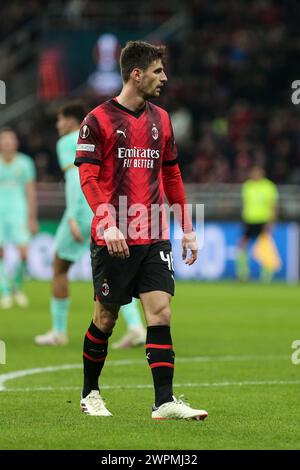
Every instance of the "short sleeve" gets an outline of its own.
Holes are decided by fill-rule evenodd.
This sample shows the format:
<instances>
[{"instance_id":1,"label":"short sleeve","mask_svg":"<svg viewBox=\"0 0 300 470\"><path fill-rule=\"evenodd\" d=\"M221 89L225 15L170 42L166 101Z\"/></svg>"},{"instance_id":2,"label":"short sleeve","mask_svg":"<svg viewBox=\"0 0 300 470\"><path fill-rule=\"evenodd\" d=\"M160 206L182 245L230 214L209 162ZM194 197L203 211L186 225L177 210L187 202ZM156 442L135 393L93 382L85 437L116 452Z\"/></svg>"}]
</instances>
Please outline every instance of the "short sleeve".
<instances>
[{"instance_id":1,"label":"short sleeve","mask_svg":"<svg viewBox=\"0 0 300 470\"><path fill-rule=\"evenodd\" d=\"M36 180L36 171L35 166L33 160L29 157L27 155L24 159L24 180L26 183L33 182Z\"/></svg>"},{"instance_id":2,"label":"short sleeve","mask_svg":"<svg viewBox=\"0 0 300 470\"><path fill-rule=\"evenodd\" d=\"M86 117L82 123L80 128L76 151L75 165L78 166L83 163L90 163L100 165L102 158L102 145L103 137L101 128L98 120L94 114L90 113Z\"/></svg>"},{"instance_id":3,"label":"short sleeve","mask_svg":"<svg viewBox=\"0 0 300 470\"><path fill-rule=\"evenodd\" d=\"M82 193L80 184L79 175L78 169L73 166L71 170L67 171L65 176L66 182L65 190L66 198L66 215L68 219L76 219L81 209Z\"/></svg>"},{"instance_id":4,"label":"short sleeve","mask_svg":"<svg viewBox=\"0 0 300 470\"><path fill-rule=\"evenodd\" d=\"M178 163L178 155L177 148L174 137L174 134L171 121L169 116L168 115L166 126L167 127L166 132L166 143L164 151L162 166L169 166L174 165Z\"/></svg>"},{"instance_id":5,"label":"short sleeve","mask_svg":"<svg viewBox=\"0 0 300 470\"><path fill-rule=\"evenodd\" d=\"M61 169L63 171L68 167L74 163L74 159L76 148L76 140L75 142L70 140L69 135L66 136L58 140L56 147L56 149L59 165Z\"/></svg>"}]
</instances>

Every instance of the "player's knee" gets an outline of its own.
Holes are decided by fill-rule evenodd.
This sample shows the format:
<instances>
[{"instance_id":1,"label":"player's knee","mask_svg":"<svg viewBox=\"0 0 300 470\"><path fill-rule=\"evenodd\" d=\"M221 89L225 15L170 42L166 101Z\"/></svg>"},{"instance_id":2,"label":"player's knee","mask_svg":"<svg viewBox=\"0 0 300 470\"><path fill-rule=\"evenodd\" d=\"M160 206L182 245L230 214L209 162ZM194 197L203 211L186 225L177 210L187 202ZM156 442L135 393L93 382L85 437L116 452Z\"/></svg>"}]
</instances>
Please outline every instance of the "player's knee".
<instances>
[{"instance_id":1,"label":"player's knee","mask_svg":"<svg viewBox=\"0 0 300 470\"><path fill-rule=\"evenodd\" d=\"M56 258L54 260L53 266L54 276L58 276L60 275L62 271L61 269L60 260Z\"/></svg>"},{"instance_id":2,"label":"player's knee","mask_svg":"<svg viewBox=\"0 0 300 470\"><path fill-rule=\"evenodd\" d=\"M106 317L102 317L101 320L101 331L105 332L109 332L112 331L116 323L116 318Z\"/></svg>"},{"instance_id":3,"label":"player's knee","mask_svg":"<svg viewBox=\"0 0 300 470\"><path fill-rule=\"evenodd\" d=\"M118 316L118 314L114 312L114 313L104 310L106 309L101 309L101 313L100 311L99 314L95 314L94 317L94 322L95 324L102 332L107 333L113 330L114 327L116 323Z\"/></svg>"},{"instance_id":4,"label":"player's knee","mask_svg":"<svg viewBox=\"0 0 300 470\"><path fill-rule=\"evenodd\" d=\"M170 324L171 316L171 311L169 305L166 305L161 307L154 312L153 313L152 318L155 319L155 323L158 325L168 325Z\"/></svg>"},{"instance_id":5,"label":"player's knee","mask_svg":"<svg viewBox=\"0 0 300 470\"><path fill-rule=\"evenodd\" d=\"M62 260L56 256L54 259L54 276L68 275L67 274L71 263L66 261Z\"/></svg>"}]
</instances>

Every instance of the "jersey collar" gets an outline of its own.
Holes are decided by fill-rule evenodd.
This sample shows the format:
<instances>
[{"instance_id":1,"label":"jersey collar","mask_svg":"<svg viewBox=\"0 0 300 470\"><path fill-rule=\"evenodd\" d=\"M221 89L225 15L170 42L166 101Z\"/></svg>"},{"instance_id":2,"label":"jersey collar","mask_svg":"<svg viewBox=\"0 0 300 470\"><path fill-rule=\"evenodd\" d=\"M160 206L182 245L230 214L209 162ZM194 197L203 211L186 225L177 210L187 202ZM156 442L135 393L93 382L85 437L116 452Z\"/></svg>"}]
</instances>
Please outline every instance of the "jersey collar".
<instances>
[{"instance_id":1,"label":"jersey collar","mask_svg":"<svg viewBox=\"0 0 300 470\"><path fill-rule=\"evenodd\" d=\"M120 103L113 98L109 101L113 106L114 106L131 115L136 118L139 118L144 112L146 108L146 104L145 102L145 106L140 110L136 112L133 111L120 104Z\"/></svg>"}]
</instances>

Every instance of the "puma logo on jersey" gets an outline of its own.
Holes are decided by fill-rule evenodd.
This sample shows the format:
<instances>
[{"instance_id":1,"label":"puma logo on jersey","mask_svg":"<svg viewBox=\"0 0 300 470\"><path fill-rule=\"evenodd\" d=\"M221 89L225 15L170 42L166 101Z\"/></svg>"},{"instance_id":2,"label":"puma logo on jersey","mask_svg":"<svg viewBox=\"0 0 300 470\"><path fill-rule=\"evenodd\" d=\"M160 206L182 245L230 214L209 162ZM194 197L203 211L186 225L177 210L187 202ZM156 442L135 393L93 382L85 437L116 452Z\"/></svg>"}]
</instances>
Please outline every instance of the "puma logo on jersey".
<instances>
[{"instance_id":1,"label":"puma logo on jersey","mask_svg":"<svg viewBox=\"0 0 300 470\"><path fill-rule=\"evenodd\" d=\"M124 131L118 129L116 132L118 133L116 134L121 134L125 137L123 138L126 138L126 129L125 127Z\"/></svg>"}]
</instances>

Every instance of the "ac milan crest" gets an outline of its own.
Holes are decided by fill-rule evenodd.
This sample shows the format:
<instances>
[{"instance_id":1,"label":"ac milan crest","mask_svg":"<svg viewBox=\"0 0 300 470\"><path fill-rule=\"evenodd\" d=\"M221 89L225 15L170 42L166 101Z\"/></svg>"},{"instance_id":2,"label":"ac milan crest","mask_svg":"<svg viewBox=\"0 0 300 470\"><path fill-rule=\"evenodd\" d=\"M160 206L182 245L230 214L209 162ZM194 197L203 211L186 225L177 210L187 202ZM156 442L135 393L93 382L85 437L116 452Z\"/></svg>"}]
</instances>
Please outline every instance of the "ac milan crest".
<instances>
[{"instance_id":1,"label":"ac milan crest","mask_svg":"<svg viewBox=\"0 0 300 470\"><path fill-rule=\"evenodd\" d=\"M152 132L152 136L154 140L157 140L158 138L158 130L155 124L156 123L153 123Z\"/></svg>"},{"instance_id":2,"label":"ac milan crest","mask_svg":"<svg viewBox=\"0 0 300 470\"><path fill-rule=\"evenodd\" d=\"M101 289L103 296L107 296L109 293L109 286L107 282L104 282L102 285L102 289Z\"/></svg>"}]
</instances>

